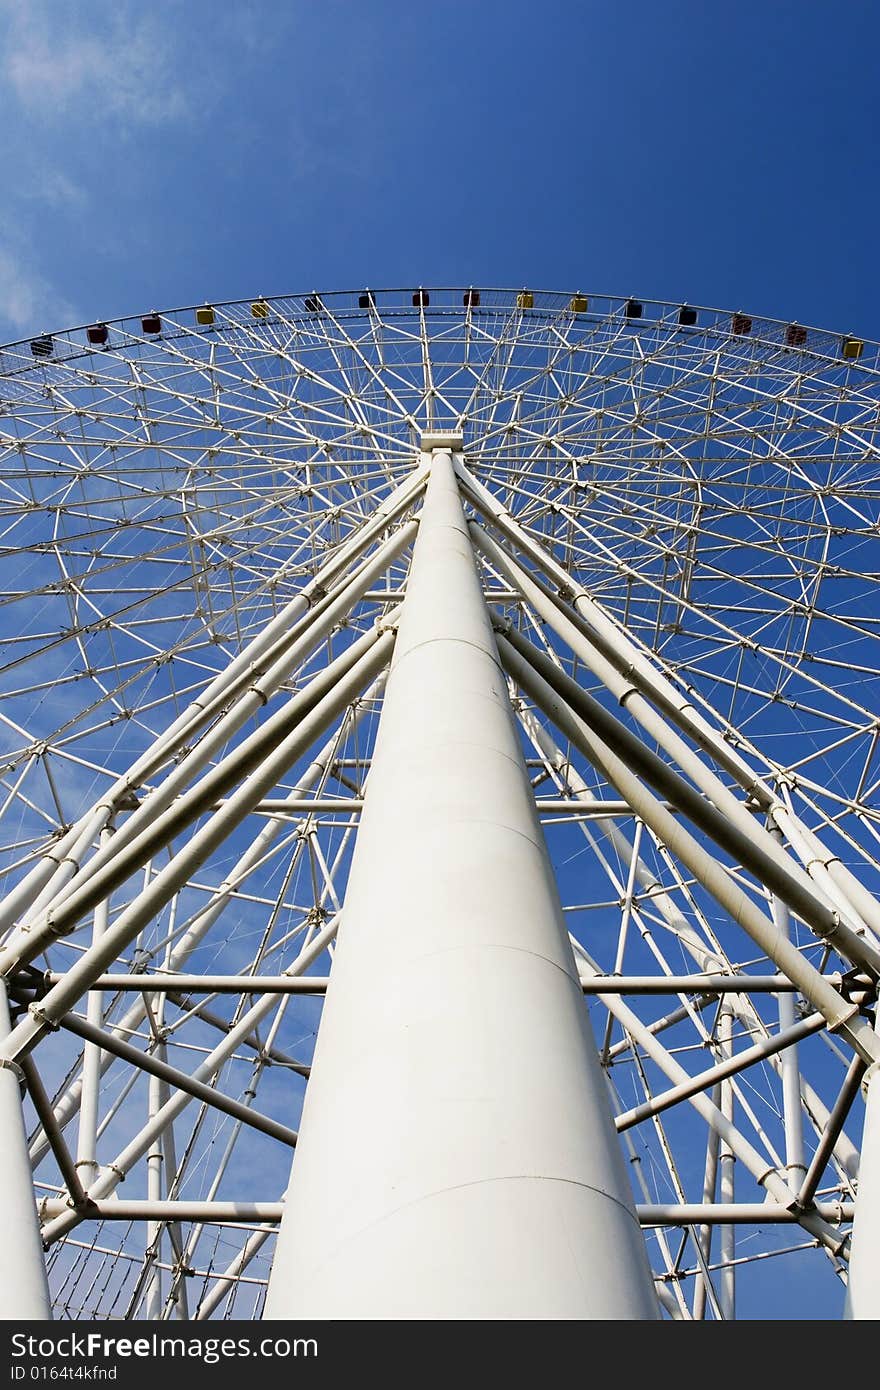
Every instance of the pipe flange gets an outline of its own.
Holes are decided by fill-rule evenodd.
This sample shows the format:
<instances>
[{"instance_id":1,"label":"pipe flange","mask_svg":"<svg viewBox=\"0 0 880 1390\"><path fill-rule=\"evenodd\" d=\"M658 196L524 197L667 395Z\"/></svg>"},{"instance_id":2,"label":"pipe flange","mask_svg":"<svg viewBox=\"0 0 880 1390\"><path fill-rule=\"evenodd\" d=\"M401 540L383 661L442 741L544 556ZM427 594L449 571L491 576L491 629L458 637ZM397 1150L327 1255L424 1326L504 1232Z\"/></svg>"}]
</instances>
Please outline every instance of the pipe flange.
<instances>
[{"instance_id":1,"label":"pipe flange","mask_svg":"<svg viewBox=\"0 0 880 1390\"><path fill-rule=\"evenodd\" d=\"M28 1007L28 1013L41 1024L51 1031L58 1031L60 1026L54 1019L49 1016L43 1008L36 1002L32 1002Z\"/></svg>"},{"instance_id":2,"label":"pipe flange","mask_svg":"<svg viewBox=\"0 0 880 1390\"><path fill-rule=\"evenodd\" d=\"M863 1099L867 1103L869 1089L871 1082L876 1076L880 1075L880 1059L870 1064L864 1072L861 1082L861 1088Z\"/></svg>"},{"instance_id":3,"label":"pipe flange","mask_svg":"<svg viewBox=\"0 0 880 1390\"><path fill-rule=\"evenodd\" d=\"M24 1086L26 1081L25 1074L23 1070L18 1063L11 1059L0 1056L0 1071L5 1070L11 1071L17 1079L20 1086Z\"/></svg>"}]
</instances>

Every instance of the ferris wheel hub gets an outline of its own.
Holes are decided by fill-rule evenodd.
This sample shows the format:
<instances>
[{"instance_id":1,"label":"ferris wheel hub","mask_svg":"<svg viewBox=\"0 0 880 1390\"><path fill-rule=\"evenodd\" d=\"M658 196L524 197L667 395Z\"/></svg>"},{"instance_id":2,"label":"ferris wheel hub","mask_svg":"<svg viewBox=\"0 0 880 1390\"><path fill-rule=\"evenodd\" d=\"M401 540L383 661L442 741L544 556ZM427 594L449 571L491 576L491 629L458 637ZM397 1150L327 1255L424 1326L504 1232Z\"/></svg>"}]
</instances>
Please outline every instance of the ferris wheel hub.
<instances>
[{"instance_id":1,"label":"ferris wheel hub","mask_svg":"<svg viewBox=\"0 0 880 1390\"><path fill-rule=\"evenodd\" d=\"M460 432L456 433L425 432L421 437L421 449L423 453L429 453L435 451L461 452L463 447L463 436Z\"/></svg>"}]
</instances>

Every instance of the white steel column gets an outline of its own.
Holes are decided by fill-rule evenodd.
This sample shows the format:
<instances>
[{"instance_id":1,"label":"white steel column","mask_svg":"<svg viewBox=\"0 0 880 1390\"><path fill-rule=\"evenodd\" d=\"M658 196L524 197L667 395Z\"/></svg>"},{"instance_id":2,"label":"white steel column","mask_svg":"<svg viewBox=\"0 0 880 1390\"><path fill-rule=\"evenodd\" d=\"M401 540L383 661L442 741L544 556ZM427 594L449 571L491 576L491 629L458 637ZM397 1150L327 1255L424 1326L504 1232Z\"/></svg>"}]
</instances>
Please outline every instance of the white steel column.
<instances>
[{"instance_id":1,"label":"white steel column","mask_svg":"<svg viewBox=\"0 0 880 1390\"><path fill-rule=\"evenodd\" d=\"M733 1224L721 1226L720 1237L722 1268L720 1275L720 1306L723 1319L735 1320L736 1298L736 1271L734 1263L736 1255L736 1232ZM719 1156L720 1201L724 1204L733 1204L735 1200L735 1170L736 1156L730 1145L722 1137ZM717 1032L721 1059L727 1059L733 1055L733 1013L728 1000L720 1011ZM732 1085L729 1080L722 1080L720 1090L721 1111L726 1121L733 1126L735 1118L735 1099Z\"/></svg>"},{"instance_id":2,"label":"white steel column","mask_svg":"<svg viewBox=\"0 0 880 1390\"><path fill-rule=\"evenodd\" d=\"M786 1167L790 1187L795 1194L799 1193L807 1171L804 1154L803 1128L799 1060L797 1044L793 1044L780 1054L779 1069L782 1082ZM794 993L782 992L778 997L779 1032L784 1032L794 1026L798 1018ZM773 894L770 901L773 919L781 933L791 939L790 916L787 905ZM781 832L774 826L772 838L782 841Z\"/></svg>"},{"instance_id":3,"label":"white steel column","mask_svg":"<svg viewBox=\"0 0 880 1390\"><path fill-rule=\"evenodd\" d=\"M878 1252L880 1245L880 1063L874 1063L866 1072L862 1083L865 1100L865 1117L861 1151L860 1172L854 1221L845 1310L845 1317L854 1320L875 1320L880 1318L880 1281L877 1276Z\"/></svg>"},{"instance_id":4,"label":"white steel column","mask_svg":"<svg viewBox=\"0 0 880 1390\"><path fill-rule=\"evenodd\" d=\"M344 908L341 934L324 1011L266 1306L266 1318L643 1319L659 1316L653 1285L571 952L467 531L449 450L433 439L433 461Z\"/></svg>"},{"instance_id":5,"label":"white steel column","mask_svg":"<svg viewBox=\"0 0 880 1390\"><path fill-rule=\"evenodd\" d=\"M4 1193L0 1213L0 1320L51 1320L51 1310L45 1264L35 1208L33 1185L22 1110L18 1068L8 1063L0 1067L0 1189ZM10 1019L5 985L0 981L0 1036L10 1032Z\"/></svg>"}]
</instances>

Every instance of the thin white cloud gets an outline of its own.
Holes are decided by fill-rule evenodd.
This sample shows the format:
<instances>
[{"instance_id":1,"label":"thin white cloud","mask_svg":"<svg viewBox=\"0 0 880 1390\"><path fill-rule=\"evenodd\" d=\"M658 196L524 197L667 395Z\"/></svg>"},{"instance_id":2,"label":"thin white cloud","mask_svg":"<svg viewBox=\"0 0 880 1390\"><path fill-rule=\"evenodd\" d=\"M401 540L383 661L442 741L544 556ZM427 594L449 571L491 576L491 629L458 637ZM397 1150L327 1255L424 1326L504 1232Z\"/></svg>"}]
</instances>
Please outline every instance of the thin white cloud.
<instances>
[{"instance_id":1,"label":"thin white cloud","mask_svg":"<svg viewBox=\"0 0 880 1390\"><path fill-rule=\"evenodd\" d=\"M157 125L183 118L189 111L188 93L178 78L183 68L175 55L175 32L159 24L153 15L140 16L127 5L115 5L111 12L93 9L88 33L79 23L76 8L65 17L64 10L32 0L5 0L7 27L0 70L13 94L30 114L49 121L67 114L73 106L86 101L91 112L113 117L132 125Z\"/></svg>"},{"instance_id":2,"label":"thin white cloud","mask_svg":"<svg viewBox=\"0 0 880 1390\"><path fill-rule=\"evenodd\" d=\"M9 341L26 333L44 330L56 330L78 321L78 315L74 307L37 271L28 265L25 258L0 245L0 340Z\"/></svg>"},{"instance_id":3,"label":"thin white cloud","mask_svg":"<svg viewBox=\"0 0 880 1390\"><path fill-rule=\"evenodd\" d=\"M87 195L83 187L67 175L63 170L37 165L32 171L32 182L28 185L19 187L19 192L23 198L42 202L53 208L73 211L85 207L88 201Z\"/></svg>"}]
</instances>

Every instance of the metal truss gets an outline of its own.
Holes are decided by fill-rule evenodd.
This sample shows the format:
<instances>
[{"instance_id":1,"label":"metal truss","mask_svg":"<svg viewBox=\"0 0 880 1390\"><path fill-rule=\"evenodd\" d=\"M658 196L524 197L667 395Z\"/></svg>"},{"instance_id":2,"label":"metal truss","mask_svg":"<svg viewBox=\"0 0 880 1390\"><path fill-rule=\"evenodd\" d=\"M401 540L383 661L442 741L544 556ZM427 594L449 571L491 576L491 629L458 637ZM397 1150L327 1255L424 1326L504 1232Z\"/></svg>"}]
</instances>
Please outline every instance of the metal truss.
<instances>
[{"instance_id":1,"label":"metal truss","mask_svg":"<svg viewBox=\"0 0 880 1390\"><path fill-rule=\"evenodd\" d=\"M176 1319L261 1316L278 1243L269 1312L281 1316L305 1254L283 1212L321 1210L311 1241L346 1219L339 1184L382 1183L387 1152L440 1123L436 1094L398 1116L399 1049L381 1041L446 978L436 961L401 986L408 949L433 912L477 930L491 908L511 919L534 880L500 874L490 836L446 848L448 778L439 735L456 673L444 659L420 688L422 723L393 714L404 654L424 643L436 613L482 633L527 793L519 832L539 825L567 938L565 963L599 1063L584 1110L614 1130L654 1279L645 1303L602 1316L642 1316L650 1298L676 1320L786 1315L787 1270L830 1317L877 1317L874 1244L880 1227L880 1128L874 1012L880 967L879 378L874 344L739 314L579 294L434 289L301 295L167 312L14 344L0 350L0 960L10 1016L0 1015L5 1261L0 1298L6 1316ZM571 1039L543 1051L544 1021L564 1009L507 974L499 952L458 982L471 1004L455 1034L476 1067L486 1029L514 1057L510 1112L553 1117L578 1107ZM475 753L466 799L473 825L501 825L508 804ZM423 578L444 505L477 589L444 559L427 602ZM616 1230L590 1253L592 1299L617 1265L639 1282L626 1231ZM356 1140L313 1116L348 1092ZM492 740L474 695L473 747ZM297 1195L320 1168L337 1186ZM326 992L328 1027L310 1080ZM361 861L383 862L366 891L357 846ZM555 1293L557 1316L587 1316ZM454 1141L461 1154L486 1115Z\"/></svg>"}]
</instances>

